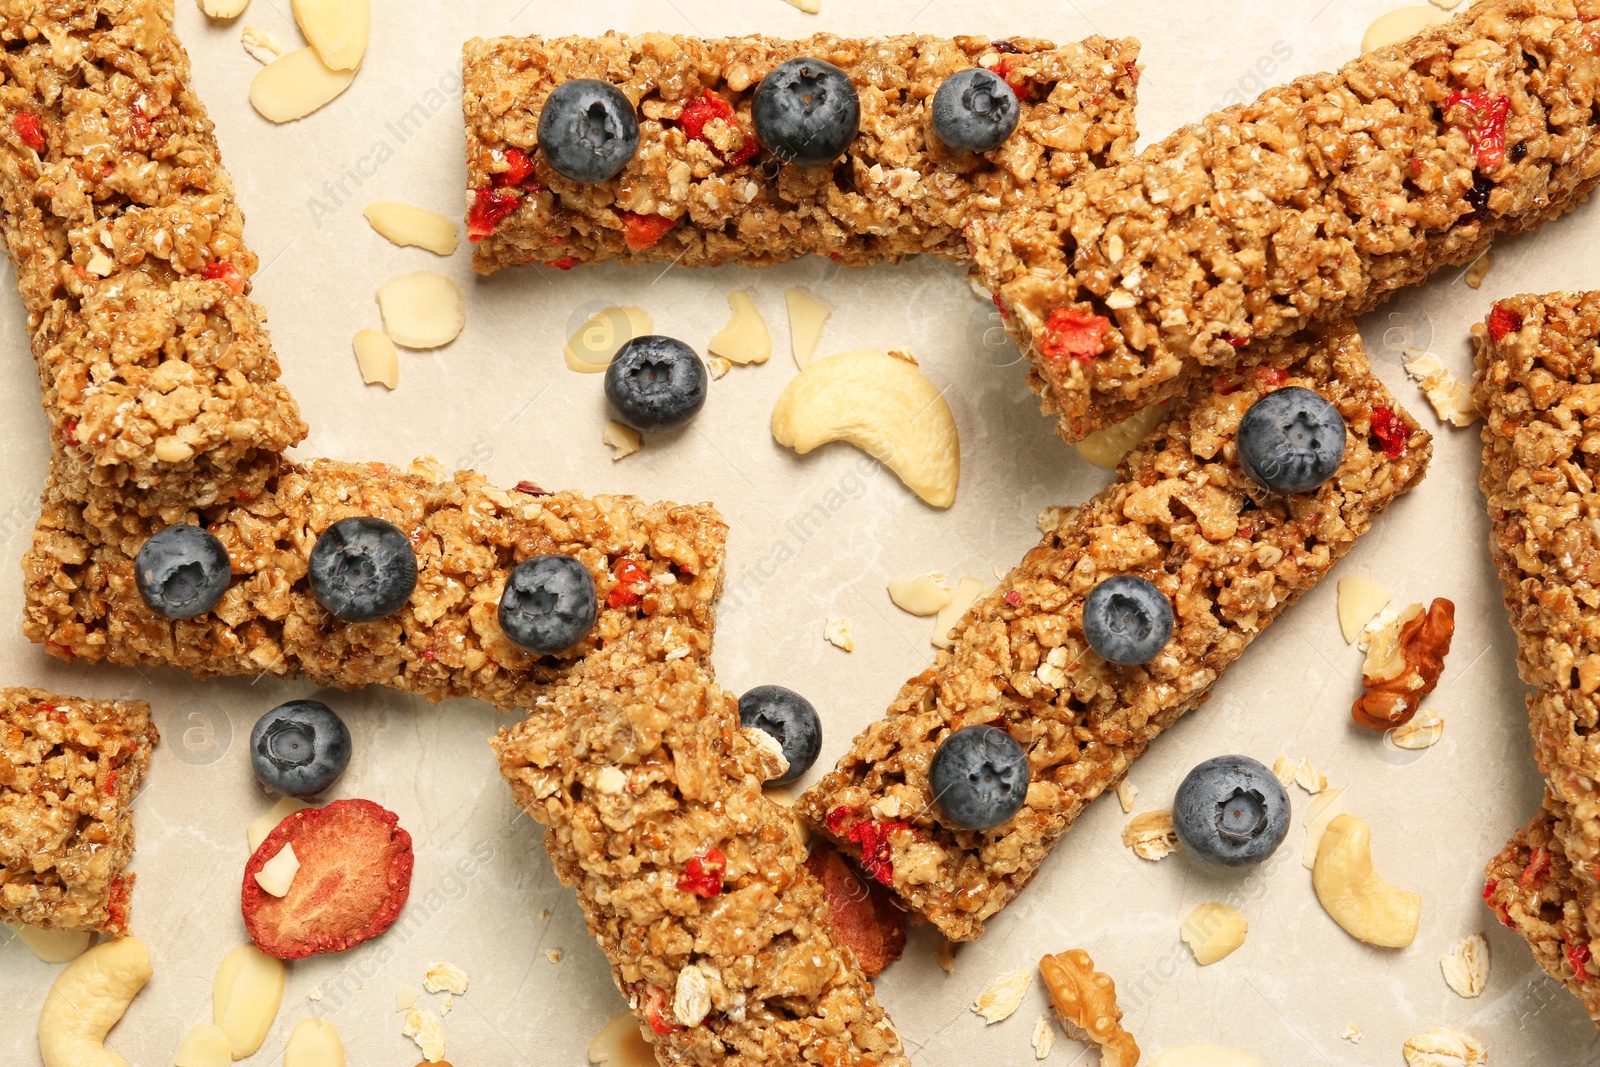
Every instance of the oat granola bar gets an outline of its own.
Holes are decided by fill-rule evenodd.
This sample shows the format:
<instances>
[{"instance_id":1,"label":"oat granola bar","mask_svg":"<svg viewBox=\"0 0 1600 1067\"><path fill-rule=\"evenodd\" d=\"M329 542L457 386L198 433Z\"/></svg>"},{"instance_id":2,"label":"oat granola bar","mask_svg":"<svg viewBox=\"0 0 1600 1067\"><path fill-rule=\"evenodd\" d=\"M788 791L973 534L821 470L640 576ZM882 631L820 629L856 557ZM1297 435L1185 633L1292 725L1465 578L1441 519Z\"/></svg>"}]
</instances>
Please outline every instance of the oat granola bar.
<instances>
[{"instance_id":1,"label":"oat granola bar","mask_svg":"<svg viewBox=\"0 0 1600 1067\"><path fill-rule=\"evenodd\" d=\"M997 296L1014 338L1032 363L1031 383L1068 441L1123 420L1150 403L1187 392L1208 369L1248 361L1281 359L1281 342L1308 325L1346 320L1446 266L1466 264L1486 249L1496 234L1526 231L1582 202L1600 175L1600 123L1593 108L1600 85L1596 38L1600 0L1483 0L1452 20L1396 45L1367 53L1337 72L1306 76L1177 132L1125 165L1089 173L1042 211L1016 211L975 222L969 231L978 279Z\"/></svg>"},{"instance_id":2,"label":"oat granola bar","mask_svg":"<svg viewBox=\"0 0 1600 1067\"><path fill-rule=\"evenodd\" d=\"M146 703L79 699L34 689L0 688L0 921L60 930L90 931L114 937L128 933L130 892L136 876L125 870L135 846L130 804L138 792L158 738Z\"/></svg>"},{"instance_id":3,"label":"oat granola bar","mask_svg":"<svg viewBox=\"0 0 1600 1067\"><path fill-rule=\"evenodd\" d=\"M52 434L62 454L57 477L82 495L92 486L120 488L143 508L206 505L261 489L278 453L302 440L307 429L283 384L259 308L245 296L258 262L242 240L243 219L204 108L192 89L188 56L171 30L172 0L14 0L0 15L0 206L8 251L16 268Z\"/></svg>"},{"instance_id":4,"label":"oat granola bar","mask_svg":"<svg viewBox=\"0 0 1600 1067\"><path fill-rule=\"evenodd\" d=\"M697 266L727 263L770 264L816 252L853 266L922 253L966 259L962 230L975 215L1048 206L1063 185L1090 169L1129 157L1135 138L1136 41L1096 38L1059 47L1040 39L939 38L913 35L853 40L823 34L801 42L758 37L704 39L651 33L593 38L500 38L467 42L464 61L470 236L477 244L473 264L481 274L528 262L561 267L613 259ZM799 55L824 59L846 70L860 91L861 130L845 156L832 167L782 166L755 143L750 114L753 92L766 71ZM579 78L611 80L636 104L641 126L641 149L617 177L597 185L578 185L553 172L537 149L537 124L545 98L557 84ZM928 127L931 99L946 76L977 64L992 68L1016 88L1023 106L1018 129L1002 147L985 154L956 153L932 140Z\"/></svg>"},{"instance_id":5,"label":"oat granola bar","mask_svg":"<svg viewBox=\"0 0 1600 1067\"><path fill-rule=\"evenodd\" d=\"M799 809L852 857L952 940L969 940L1030 881L1049 851L1096 796L1116 785L1157 734L1207 699L1218 676L1281 611L1323 577L1387 505L1422 479L1432 443L1371 373L1355 329L1348 323L1298 344L1286 368L1218 378L1184 401L1124 459L1117 482L1080 507L1065 510L1055 530L963 618L933 667L907 682L884 718L859 735L837 768L803 796ZM1260 489L1240 470L1233 440L1239 420L1256 399L1288 383L1319 392L1339 409L1349 429L1343 463L1333 479L1309 494L1283 498ZM930 759L949 732L981 722L1004 727L1028 752L1031 781L1023 807L1010 821L987 833L956 829L940 820L927 784ZM1132 573L1156 583L1175 608L1174 637L1156 659L1142 667L1114 667L1089 651L1082 630L1083 602L1101 578Z\"/></svg>"},{"instance_id":6,"label":"oat granola bar","mask_svg":"<svg viewBox=\"0 0 1600 1067\"><path fill-rule=\"evenodd\" d=\"M762 783L781 772L777 756L740 728L736 698L712 684L703 665L686 660L582 682L540 699L528 720L492 741L518 803L546 828L545 843L562 883L576 890L590 930L612 965L615 982L648 1030L660 1064L702 1067L909 1067L900 1041L854 956L832 933L823 886L805 869L806 853L791 816L762 795Z\"/></svg>"},{"instance_id":7,"label":"oat granola bar","mask_svg":"<svg viewBox=\"0 0 1600 1067\"><path fill-rule=\"evenodd\" d=\"M504 709L528 706L550 687L637 663L703 658L708 655L723 570L724 524L711 507L650 504L631 498L549 494L527 483L507 492L466 471L447 479L424 463L405 471L389 466L318 461L284 465L258 497L192 512L175 520L202 523L222 540L231 556L235 579L214 612L182 622L149 611L135 586L134 558L146 539L168 522L140 516L101 500L79 503L52 481L33 542L25 557L25 634L62 659L126 665L172 666L199 677L293 675L342 690L377 684L439 700L470 695ZM321 610L305 577L316 536L340 519L359 515L382 517L406 531L417 551L420 579L409 601L397 615L368 624L344 624ZM497 609L505 577L518 561L552 551L575 556L592 570L602 603L598 622L588 638L569 654L540 658L511 645L498 626Z\"/></svg>"}]
</instances>

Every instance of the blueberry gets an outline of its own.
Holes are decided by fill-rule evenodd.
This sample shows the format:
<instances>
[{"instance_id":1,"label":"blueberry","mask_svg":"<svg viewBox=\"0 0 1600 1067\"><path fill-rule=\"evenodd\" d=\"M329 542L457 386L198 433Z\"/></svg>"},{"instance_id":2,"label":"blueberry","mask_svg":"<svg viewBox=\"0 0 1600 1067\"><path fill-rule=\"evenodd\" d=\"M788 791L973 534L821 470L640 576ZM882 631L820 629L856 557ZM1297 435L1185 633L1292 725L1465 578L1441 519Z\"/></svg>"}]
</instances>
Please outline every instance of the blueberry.
<instances>
[{"instance_id":1,"label":"blueberry","mask_svg":"<svg viewBox=\"0 0 1600 1067\"><path fill-rule=\"evenodd\" d=\"M692 348L678 340L658 335L647 335L629 341L619 350L605 373L605 394L618 421L642 432L653 433L676 429L690 422L705 404L709 379L706 368Z\"/></svg>"},{"instance_id":2,"label":"blueberry","mask_svg":"<svg viewBox=\"0 0 1600 1067\"><path fill-rule=\"evenodd\" d=\"M613 178L636 155L640 142L640 128L633 103L620 89L606 81L582 79L565 82L550 92L539 119L537 137L539 147L554 171L575 182L594 185Z\"/></svg>"},{"instance_id":3,"label":"blueberry","mask_svg":"<svg viewBox=\"0 0 1600 1067\"><path fill-rule=\"evenodd\" d=\"M984 68L974 67L954 73L942 83L934 98L932 108L932 126L939 139L952 148L973 152L987 152L1002 145L1015 129L1020 118L1020 107L1015 93L1003 78Z\"/></svg>"},{"instance_id":4,"label":"blueberry","mask_svg":"<svg viewBox=\"0 0 1600 1067\"><path fill-rule=\"evenodd\" d=\"M353 517L336 522L317 539L309 560L309 583L318 602L335 617L350 623L368 623L392 615L406 603L417 584L418 566L415 552L404 532L387 521L370 517Z\"/></svg>"},{"instance_id":5,"label":"blueberry","mask_svg":"<svg viewBox=\"0 0 1600 1067\"><path fill-rule=\"evenodd\" d=\"M153 612L170 619L189 619L210 611L219 601L228 588L232 577L231 563L227 550L218 538L199 526L179 525L168 527L149 538L138 552L135 563L136 586L145 603Z\"/></svg>"},{"instance_id":6,"label":"blueberry","mask_svg":"<svg viewBox=\"0 0 1600 1067\"><path fill-rule=\"evenodd\" d=\"M1026 754L1020 744L1005 731L989 725L974 725L955 731L940 744L929 766L929 782L935 801L947 821L961 828L980 831L994 828L1008 821L1023 806L1029 783L1029 770Z\"/></svg>"},{"instance_id":7,"label":"blueberry","mask_svg":"<svg viewBox=\"0 0 1600 1067\"><path fill-rule=\"evenodd\" d=\"M1267 767L1245 756L1227 755L1213 758L1194 767L1181 783L1174 802L1173 817L1176 832L1184 847L1206 862L1235 867L1258 864L1272 854L1284 840L1290 826L1291 806L1284 788Z\"/></svg>"},{"instance_id":8,"label":"blueberry","mask_svg":"<svg viewBox=\"0 0 1600 1067\"><path fill-rule=\"evenodd\" d=\"M752 104L752 121L758 141L778 158L802 166L816 166L831 163L844 153L859 130L860 108L857 90L844 70L819 58L801 57L782 63L765 76L757 87Z\"/></svg>"},{"instance_id":9,"label":"blueberry","mask_svg":"<svg viewBox=\"0 0 1600 1067\"><path fill-rule=\"evenodd\" d=\"M1084 632L1090 647L1106 661L1126 666L1148 663L1165 647L1171 635L1174 623L1172 606L1167 597L1150 581L1134 576L1121 575L1101 581L1088 596L1083 609Z\"/></svg>"},{"instance_id":10,"label":"blueberry","mask_svg":"<svg viewBox=\"0 0 1600 1067\"><path fill-rule=\"evenodd\" d=\"M251 732L250 751L254 771L262 786L291 797L306 798L325 792L345 771L350 761L352 749L351 736L345 724L327 705L316 701L300 700L279 705L260 718Z\"/></svg>"},{"instance_id":11,"label":"blueberry","mask_svg":"<svg viewBox=\"0 0 1600 1067\"><path fill-rule=\"evenodd\" d=\"M751 690L739 698L740 725L760 729L777 739L789 764L789 770L781 777L771 780L771 784L786 785L798 780L811 768L820 753L821 741L821 726L819 716L813 705L799 694L781 686L765 685Z\"/></svg>"},{"instance_id":12,"label":"blueberry","mask_svg":"<svg viewBox=\"0 0 1600 1067\"><path fill-rule=\"evenodd\" d=\"M1237 434L1237 451L1242 468L1250 478L1272 492L1287 494L1308 492L1329 480L1338 470L1344 454L1347 428L1337 408L1324 398L1307 388L1292 386L1270 392L1252 404L1240 422Z\"/></svg>"},{"instance_id":13,"label":"blueberry","mask_svg":"<svg viewBox=\"0 0 1600 1067\"><path fill-rule=\"evenodd\" d=\"M508 578L500 603L498 617L501 628L509 640L524 650L542 655L552 655L566 651L580 642L594 626L598 615L598 599L593 576L583 564L569 556L557 554L532 557L518 565Z\"/></svg>"}]
</instances>

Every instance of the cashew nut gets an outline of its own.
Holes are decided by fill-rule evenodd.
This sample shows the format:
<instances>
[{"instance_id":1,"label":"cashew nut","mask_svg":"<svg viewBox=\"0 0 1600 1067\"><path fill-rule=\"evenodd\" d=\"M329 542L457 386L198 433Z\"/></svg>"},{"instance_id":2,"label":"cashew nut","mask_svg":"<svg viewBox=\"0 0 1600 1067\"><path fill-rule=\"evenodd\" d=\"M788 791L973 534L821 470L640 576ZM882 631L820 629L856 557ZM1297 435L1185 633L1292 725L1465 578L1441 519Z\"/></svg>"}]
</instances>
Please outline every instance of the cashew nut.
<instances>
[{"instance_id":1,"label":"cashew nut","mask_svg":"<svg viewBox=\"0 0 1600 1067\"><path fill-rule=\"evenodd\" d=\"M1234 1049L1211 1045L1189 1044L1168 1049L1152 1061L1150 1067L1263 1067L1262 1061L1254 1055Z\"/></svg>"},{"instance_id":2,"label":"cashew nut","mask_svg":"<svg viewBox=\"0 0 1600 1067\"><path fill-rule=\"evenodd\" d=\"M1364 820L1344 813L1329 821L1318 850L1313 871L1313 884L1320 902L1336 923L1354 938L1380 947L1403 948L1413 943L1420 922L1421 896L1390 885L1374 871L1370 850L1370 828Z\"/></svg>"},{"instance_id":3,"label":"cashew nut","mask_svg":"<svg viewBox=\"0 0 1600 1067\"><path fill-rule=\"evenodd\" d=\"M821 445L844 439L882 462L925 502L944 509L954 502L960 471L959 437L953 414L939 390L920 372L914 359L903 353L855 351L819 360L793 380L778 399L771 424L776 442L804 454Z\"/></svg>"},{"instance_id":4,"label":"cashew nut","mask_svg":"<svg viewBox=\"0 0 1600 1067\"><path fill-rule=\"evenodd\" d=\"M367 46L370 27L370 0L293 0L293 10L297 23L308 41L325 64L333 70L352 71L360 65Z\"/></svg>"},{"instance_id":5,"label":"cashew nut","mask_svg":"<svg viewBox=\"0 0 1600 1067\"><path fill-rule=\"evenodd\" d=\"M62 971L50 989L39 1018L38 1039L45 1067L128 1067L128 1060L104 1047L104 1040L153 973L148 946L135 938L125 938L90 949Z\"/></svg>"},{"instance_id":6,"label":"cashew nut","mask_svg":"<svg viewBox=\"0 0 1600 1067\"><path fill-rule=\"evenodd\" d=\"M1164 404L1156 404L1145 408L1122 422L1095 432L1075 444L1078 454L1094 466L1114 471L1126 456L1170 413Z\"/></svg>"}]
</instances>

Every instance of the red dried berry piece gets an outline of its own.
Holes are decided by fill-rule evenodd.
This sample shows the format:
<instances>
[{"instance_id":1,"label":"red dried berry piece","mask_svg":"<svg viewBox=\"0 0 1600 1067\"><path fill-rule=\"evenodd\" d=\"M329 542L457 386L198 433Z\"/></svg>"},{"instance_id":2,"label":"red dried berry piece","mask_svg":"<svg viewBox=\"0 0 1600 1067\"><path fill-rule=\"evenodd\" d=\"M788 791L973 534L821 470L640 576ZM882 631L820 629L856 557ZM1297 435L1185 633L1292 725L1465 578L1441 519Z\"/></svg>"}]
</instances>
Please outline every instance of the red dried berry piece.
<instances>
[{"instance_id":1,"label":"red dried berry piece","mask_svg":"<svg viewBox=\"0 0 1600 1067\"><path fill-rule=\"evenodd\" d=\"M470 243L478 243L493 233L499 223L517 211L521 204L521 198L518 193L510 189L484 188L477 191L475 201L468 215L468 234Z\"/></svg>"},{"instance_id":2,"label":"red dried berry piece","mask_svg":"<svg viewBox=\"0 0 1600 1067\"><path fill-rule=\"evenodd\" d=\"M1271 389L1281 388L1288 380L1288 372L1279 368L1263 367L1256 370L1256 377L1263 385Z\"/></svg>"},{"instance_id":3,"label":"red dried berry piece","mask_svg":"<svg viewBox=\"0 0 1600 1067\"><path fill-rule=\"evenodd\" d=\"M537 498L553 495L548 491L544 490L536 484L527 480L517 482L512 491L522 494Z\"/></svg>"},{"instance_id":4,"label":"red dried berry piece","mask_svg":"<svg viewBox=\"0 0 1600 1067\"><path fill-rule=\"evenodd\" d=\"M1490 900L1498 885L1498 880L1491 879L1486 882L1482 895L1483 900Z\"/></svg>"},{"instance_id":5,"label":"red dried berry piece","mask_svg":"<svg viewBox=\"0 0 1600 1067\"><path fill-rule=\"evenodd\" d=\"M860 810L846 806L838 806L828 813L825 819L825 824L828 831L837 837L843 837L847 835L850 828L854 826L860 815Z\"/></svg>"},{"instance_id":6,"label":"red dried berry piece","mask_svg":"<svg viewBox=\"0 0 1600 1067\"><path fill-rule=\"evenodd\" d=\"M1569 941L1567 943L1566 958L1575 975L1580 977L1586 975L1586 966L1592 957L1590 947L1586 944L1574 944Z\"/></svg>"},{"instance_id":7,"label":"red dried berry piece","mask_svg":"<svg viewBox=\"0 0 1600 1067\"><path fill-rule=\"evenodd\" d=\"M646 996L645 1018L652 1031L658 1035L665 1036L687 1029L676 1022L668 1009L668 998L665 990L651 985Z\"/></svg>"},{"instance_id":8,"label":"red dried berry piece","mask_svg":"<svg viewBox=\"0 0 1600 1067\"><path fill-rule=\"evenodd\" d=\"M1025 100L1031 97L1034 85L1032 79L1020 71L1024 61L1013 57L1018 54L1013 45L1013 53L1003 55L992 71L1008 84L1020 100Z\"/></svg>"},{"instance_id":9,"label":"red dried berry piece","mask_svg":"<svg viewBox=\"0 0 1600 1067\"><path fill-rule=\"evenodd\" d=\"M677 224L677 220L655 214L643 215L630 212L623 212L624 233L626 245L632 250L644 250L652 247L660 241L663 236Z\"/></svg>"},{"instance_id":10,"label":"red dried berry piece","mask_svg":"<svg viewBox=\"0 0 1600 1067\"><path fill-rule=\"evenodd\" d=\"M1372 434L1378 438L1385 456L1391 459L1397 459L1404 454L1410 431L1399 416L1392 410L1386 407L1373 408L1370 422Z\"/></svg>"},{"instance_id":11,"label":"red dried berry piece","mask_svg":"<svg viewBox=\"0 0 1600 1067\"><path fill-rule=\"evenodd\" d=\"M76 419L68 423L62 428L61 433L63 443L70 447L78 447L82 444L76 433L80 425Z\"/></svg>"},{"instance_id":12,"label":"red dried berry piece","mask_svg":"<svg viewBox=\"0 0 1600 1067\"><path fill-rule=\"evenodd\" d=\"M1525 888L1538 885L1550 869L1550 853L1542 846L1536 846L1531 853L1528 863L1519 879L1519 886Z\"/></svg>"},{"instance_id":13,"label":"red dried berry piece","mask_svg":"<svg viewBox=\"0 0 1600 1067\"><path fill-rule=\"evenodd\" d=\"M806 868L823 886L828 918L837 939L852 949L866 975L873 978L902 955L905 946L907 914L894 906L889 893L878 884L864 881L829 844L818 842L805 863Z\"/></svg>"},{"instance_id":14,"label":"red dried berry piece","mask_svg":"<svg viewBox=\"0 0 1600 1067\"><path fill-rule=\"evenodd\" d=\"M999 294L993 294L992 300L1000 316L1002 321L1010 321L1011 314Z\"/></svg>"},{"instance_id":15,"label":"red dried berry piece","mask_svg":"<svg viewBox=\"0 0 1600 1067\"><path fill-rule=\"evenodd\" d=\"M616 562L613 568L613 575L618 584L614 587L607 599L608 605L613 608L633 607L642 600L642 591L633 587L641 585L649 585L651 581L650 576L632 559L625 557Z\"/></svg>"},{"instance_id":16,"label":"red dried berry piece","mask_svg":"<svg viewBox=\"0 0 1600 1067\"><path fill-rule=\"evenodd\" d=\"M1037 343L1041 353L1049 359L1086 362L1103 353L1106 347L1106 335L1110 328L1110 321L1106 317L1071 308L1057 308L1051 312L1045 323L1044 337Z\"/></svg>"},{"instance_id":17,"label":"red dried berry piece","mask_svg":"<svg viewBox=\"0 0 1600 1067\"><path fill-rule=\"evenodd\" d=\"M713 90L705 89L702 94L683 109L679 120L687 138L711 145L712 143L704 132L707 125L716 120L732 123L735 117L735 111L732 105Z\"/></svg>"},{"instance_id":18,"label":"red dried berry piece","mask_svg":"<svg viewBox=\"0 0 1600 1067\"><path fill-rule=\"evenodd\" d=\"M1446 99L1445 112L1447 116L1453 112L1462 118L1450 121L1463 129L1481 170L1491 172L1506 161L1506 122L1511 103L1508 97L1480 92L1456 92Z\"/></svg>"},{"instance_id":19,"label":"red dried berry piece","mask_svg":"<svg viewBox=\"0 0 1600 1067\"><path fill-rule=\"evenodd\" d=\"M25 111L15 115L12 122L14 131L26 146L37 153L43 152L46 145L41 119L36 113Z\"/></svg>"},{"instance_id":20,"label":"red dried berry piece","mask_svg":"<svg viewBox=\"0 0 1600 1067\"><path fill-rule=\"evenodd\" d=\"M534 173L534 164L528 154L512 146L504 150L503 154L507 169L494 175L492 180L495 187L521 186Z\"/></svg>"},{"instance_id":21,"label":"red dried berry piece","mask_svg":"<svg viewBox=\"0 0 1600 1067\"><path fill-rule=\"evenodd\" d=\"M850 828L847 835L849 840L862 846L861 864L868 873L883 885L893 885L893 866L890 839L897 830L910 830L909 823L865 820Z\"/></svg>"},{"instance_id":22,"label":"red dried berry piece","mask_svg":"<svg viewBox=\"0 0 1600 1067\"><path fill-rule=\"evenodd\" d=\"M700 854L689 859L677 883L679 890L707 899L717 896L722 892L727 863L726 857L719 849L711 848Z\"/></svg>"},{"instance_id":23,"label":"red dried berry piece","mask_svg":"<svg viewBox=\"0 0 1600 1067\"><path fill-rule=\"evenodd\" d=\"M107 927L104 932L114 936L122 935L127 931L130 908L130 897L131 887L137 875L117 876L110 884L107 903L108 917Z\"/></svg>"},{"instance_id":24,"label":"red dried berry piece","mask_svg":"<svg viewBox=\"0 0 1600 1067\"><path fill-rule=\"evenodd\" d=\"M1492 341L1499 342L1507 335L1522 330L1524 322L1523 317L1519 312L1497 303L1492 307L1488 320L1488 329Z\"/></svg>"},{"instance_id":25,"label":"red dried berry piece","mask_svg":"<svg viewBox=\"0 0 1600 1067\"><path fill-rule=\"evenodd\" d=\"M226 262L213 262L205 265L202 272L204 279L209 280L220 280L236 293L240 295L244 295L245 283L237 268L233 264Z\"/></svg>"},{"instance_id":26,"label":"red dried berry piece","mask_svg":"<svg viewBox=\"0 0 1600 1067\"><path fill-rule=\"evenodd\" d=\"M1249 338L1243 337L1239 337L1229 334L1224 334L1223 339L1232 347L1236 349L1241 349L1245 347L1249 344Z\"/></svg>"},{"instance_id":27,"label":"red dried berry piece","mask_svg":"<svg viewBox=\"0 0 1600 1067\"><path fill-rule=\"evenodd\" d=\"M368 800L338 800L320 809L305 809L287 816L260 845L246 866L242 889L242 912L249 936L265 954L288 960L347 950L383 933L394 923L409 896L414 860L410 835L398 825L398 816ZM263 891L254 876L286 846L292 846L300 866L287 895L280 899Z\"/></svg>"},{"instance_id":28,"label":"red dried berry piece","mask_svg":"<svg viewBox=\"0 0 1600 1067\"><path fill-rule=\"evenodd\" d=\"M1003 599L1009 604L1013 606L1021 606L1023 599L1022 595L1019 590L1012 589L1005 594Z\"/></svg>"},{"instance_id":29,"label":"red dried berry piece","mask_svg":"<svg viewBox=\"0 0 1600 1067\"><path fill-rule=\"evenodd\" d=\"M581 262L578 258L571 256L567 256L546 262L544 265L555 269L564 271L571 270Z\"/></svg>"}]
</instances>

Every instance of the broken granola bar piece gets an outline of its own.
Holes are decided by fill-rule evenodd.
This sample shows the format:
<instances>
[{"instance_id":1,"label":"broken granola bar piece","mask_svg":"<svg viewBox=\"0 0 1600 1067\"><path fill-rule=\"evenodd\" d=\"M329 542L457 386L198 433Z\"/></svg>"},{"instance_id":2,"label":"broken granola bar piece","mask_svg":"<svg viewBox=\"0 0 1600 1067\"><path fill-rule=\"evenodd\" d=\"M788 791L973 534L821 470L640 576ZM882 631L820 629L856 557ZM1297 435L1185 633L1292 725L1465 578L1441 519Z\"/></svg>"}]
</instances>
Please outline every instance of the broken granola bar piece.
<instances>
[{"instance_id":1,"label":"broken granola bar piece","mask_svg":"<svg viewBox=\"0 0 1600 1067\"><path fill-rule=\"evenodd\" d=\"M1591 105L1600 87L1592 21L1600 12L1589 0L1483 0L1445 24L1360 57L1337 72L1308 75L1178 131L1126 164L1089 173L1038 211L1020 208L968 227L978 280L998 297L1012 335L1032 364L1030 381L1067 441L1117 423L1152 403L1188 392L1210 368L1280 362L1294 353L1284 344L1307 325L1335 323L1375 307L1398 289L1477 258L1497 234L1527 231L1579 204L1600 177L1600 123Z\"/></svg>"},{"instance_id":2,"label":"broken granola bar piece","mask_svg":"<svg viewBox=\"0 0 1600 1067\"><path fill-rule=\"evenodd\" d=\"M464 61L470 239L475 243L474 266L482 274L529 262L560 268L613 259L694 265L774 263L813 253L855 266L926 252L965 261L963 230L973 220L1020 208L1047 210L1062 186L1089 170L1132 155L1138 44L1096 37L1062 47L1040 39L943 38L910 35L853 40L824 34L799 42L760 37L705 39L646 33L594 38L500 38L467 42ZM782 62L801 56L817 57L847 71L860 94L861 131L833 166L787 166L760 148L751 125L752 97L763 76ZM616 84L637 108L640 148L617 176L597 184L582 185L556 174L537 147L537 128L545 100L557 85L577 79L602 79ZM930 132L931 100L947 76L977 66L993 69L1015 88L1022 106L1019 127L1001 147L982 154L942 147Z\"/></svg>"},{"instance_id":3,"label":"broken granola bar piece","mask_svg":"<svg viewBox=\"0 0 1600 1067\"><path fill-rule=\"evenodd\" d=\"M0 921L56 930L87 931L118 937L129 933L130 892L136 876L126 870L135 846L130 804L139 791L158 737L146 702L86 700L33 689L0 689Z\"/></svg>"},{"instance_id":4,"label":"broken granola bar piece","mask_svg":"<svg viewBox=\"0 0 1600 1067\"><path fill-rule=\"evenodd\" d=\"M546 827L545 844L562 883L575 890L592 934L610 962L617 986L646 1025L661 1063L746 1067L778 1063L803 1067L910 1067L898 1036L876 999L871 983L830 923L827 891L805 866L805 852L783 812L761 792L778 763L739 729L737 698L712 684L702 664L678 660L653 669L609 672L554 692L534 707L529 720L501 732L492 743L519 806Z\"/></svg>"},{"instance_id":5,"label":"broken granola bar piece","mask_svg":"<svg viewBox=\"0 0 1600 1067\"><path fill-rule=\"evenodd\" d=\"M970 940L1034 876L1045 857L1096 795L1117 785L1156 735L1206 700L1218 676L1290 603L1317 583L1391 502L1422 479L1432 442L1371 373L1354 326L1345 324L1300 344L1285 369L1217 381L1183 401L1123 460L1118 481L1061 520L991 594L979 600L952 633L953 647L904 687L885 718L862 732L836 769L803 796L798 810L951 940ZM1336 405L1349 430L1342 464L1333 478L1311 493L1286 497L1265 492L1245 475L1234 458L1237 423L1256 399L1287 384L1308 387ZM944 822L929 790L927 768L944 737L978 722L1004 728L1027 751L1031 781L1022 810L992 831L967 831ZM1171 600L1177 620L1172 638L1155 659L1141 666L1117 667L1090 652L1082 627L1083 603L1102 577L1132 573L1152 581ZM890 792L926 800L901 804L894 824L872 818L872 805ZM1400 434L1393 455L1374 430L1380 422Z\"/></svg>"}]
</instances>

